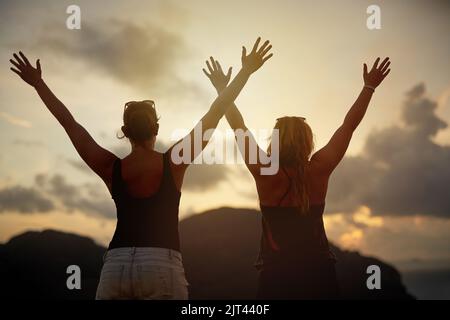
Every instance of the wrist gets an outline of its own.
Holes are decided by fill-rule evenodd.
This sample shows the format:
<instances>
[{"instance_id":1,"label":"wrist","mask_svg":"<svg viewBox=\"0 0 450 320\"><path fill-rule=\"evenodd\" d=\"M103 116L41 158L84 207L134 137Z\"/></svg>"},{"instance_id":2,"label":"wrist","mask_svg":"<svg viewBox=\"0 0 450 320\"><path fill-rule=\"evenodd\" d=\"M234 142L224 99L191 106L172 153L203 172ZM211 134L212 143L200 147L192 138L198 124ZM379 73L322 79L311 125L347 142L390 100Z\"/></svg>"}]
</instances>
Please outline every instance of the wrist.
<instances>
[{"instance_id":1,"label":"wrist","mask_svg":"<svg viewBox=\"0 0 450 320\"><path fill-rule=\"evenodd\" d=\"M243 65L240 71L240 73L242 73L249 77L253 72L248 68L247 68L244 66Z\"/></svg>"},{"instance_id":2,"label":"wrist","mask_svg":"<svg viewBox=\"0 0 450 320\"><path fill-rule=\"evenodd\" d=\"M375 92L376 87L368 84L364 84L363 90L364 89L372 91L370 92Z\"/></svg>"},{"instance_id":3,"label":"wrist","mask_svg":"<svg viewBox=\"0 0 450 320\"><path fill-rule=\"evenodd\" d=\"M217 87L215 88L218 94L220 94L226 87L227 86L223 87Z\"/></svg>"},{"instance_id":4,"label":"wrist","mask_svg":"<svg viewBox=\"0 0 450 320\"><path fill-rule=\"evenodd\" d=\"M36 81L34 82L32 86L35 88L36 88L40 85L43 84L43 80L44 79L40 78Z\"/></svg>"}]
</instances>

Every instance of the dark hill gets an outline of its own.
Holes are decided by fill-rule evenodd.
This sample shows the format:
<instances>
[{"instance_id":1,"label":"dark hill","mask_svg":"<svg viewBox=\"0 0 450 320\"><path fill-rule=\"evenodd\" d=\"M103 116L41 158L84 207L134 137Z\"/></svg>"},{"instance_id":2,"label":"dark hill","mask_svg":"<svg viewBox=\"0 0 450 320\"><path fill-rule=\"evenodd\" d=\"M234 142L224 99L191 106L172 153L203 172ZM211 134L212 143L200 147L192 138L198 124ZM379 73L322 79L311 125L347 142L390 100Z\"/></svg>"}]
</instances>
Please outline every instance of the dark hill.
<instances>
[{"instance_id":1,"label":"dark hill","mask_svg":"<svg viewBox=\"0 0 450 320\"><path fill-rule=\"evenodd\" d=\"M256 210L222 208L184 219L180 225L183 253L188 280L191 284L191 299L250 299L254 297L256 285L256 271L253 266L258 250L260 231L259 217ZM93 299L102 263L102 258L105 248L98 245L88 238L51 230L40 232L28 232L12 238L9 242L0 246L0 274L2 285L0 296L4 298L39 299ZM355 252L343 251L332 247L339 260L337 267L340 282L345 299L405 299L412 298L406 291L401 281L400 275L394 268L379 260L362 256ZM382 290L370 291L365 286L367 276L365 270L369 264L378 264L382 271ZM82 289L69 291L66 287L66 267L72 264L80 266L82 273Z\"/></svg>"},{"instance_id":2,"label":"dark hill","mask_svg":"<svg viewBox=\"0 0 450 320\"><path fill-rule=\"evenodd\" d=\"M206 299L210 298L217 299L231 298L248 299L255 298L257 273L253 265L257 257L260 238L260 213L255 210L226 208L220 208L196 215L182 221L180 230L182 241L182 248L186 270L191 286L190 290L192 298ZM344 251L332 245L333 251L338 258L337 270L342 293L345 299L404 299L413 298L407 292L402 282L399 272L393 267L375 258L362 256L356 252ZM366 272L367 266L377 264L381 269L381 290L368 290L366 286L366 280L368 276Z\"/></svg>"}]
</instances>

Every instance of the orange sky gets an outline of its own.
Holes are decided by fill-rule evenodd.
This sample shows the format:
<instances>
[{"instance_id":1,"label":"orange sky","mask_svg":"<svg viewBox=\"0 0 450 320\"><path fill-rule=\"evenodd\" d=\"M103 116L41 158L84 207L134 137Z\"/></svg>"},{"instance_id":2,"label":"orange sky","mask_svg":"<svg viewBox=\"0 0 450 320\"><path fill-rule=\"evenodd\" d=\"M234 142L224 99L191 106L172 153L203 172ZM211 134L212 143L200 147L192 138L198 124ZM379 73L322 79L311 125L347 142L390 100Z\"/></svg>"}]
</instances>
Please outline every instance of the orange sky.
<instances>
[{"instance_id":1,"label":"orange sky","mask_svg":"<svg viewBox=\"0 0 450 320\"><path fill-rule=\"evenodd\" d=\"M401 124L401 108L406 92L419 83L425 83L428 97L439 104L435 114L450 122L450 106L448 100L450 89L448 27L449 5L444 1L395 1L381 4L382 30L369 31L366 27L366 8L372 1L196 1L112 1L106 2L79 1L82 13L82 30L74 31L65 30L66 8L71 1L0 1L2 37L0 41L0 58L4 63L0 78L0 137L0 190L20 186L33 188L36 175L63 176L67 184L83 189L87 185L94 185L106 207L110 197L98 178L79 167L79 158L63 131L38 99L35 93L8 71L7 62L12 51L22 49L33 59L39 57L48 84L99 143L122 156L128 151L127 143L114 138L120 126L123 103L130 100L154 99L161 118L160 141L167 145L173 131L180 128L191 128L207 109L214 96L214 91L201 71L205 59L212 54L226 66L239 67L241 44L249 46L259 35L272 41L275 55L265 67L252 78L237 102L250 128L271 128L275 118L284 115L304 115L313 128L318 148L325 143L343 119L362 86L362 63L372 61L377 56L389 56L392 61L392 73L377 91L368 113L350 145L349 155L361 155L368 135L375 130ZM370 208L362 207L353 212L328 212L327 229L331 239L343 246L354 248L392 260L405 260L419 258L450 261L445 245L450 243L448 218L428 215L379 217ZM75 208L71 211L57 198L55 209L48 212L24 214L0 205L0 241L6 241L12 235L28 229L56 228L88 235L105 244L113 232L114 221L104 215ZM221 206L257 207L256 191L252 179L243 166L229 165L220 174L212 170L205 174L212 182L202 181L193 173L191 187L184 189L180 211L182 216ZM122 55L143 50L133 61L117 60L96 42L99 37ZM433 139L440 145L450 145L450 129L446 128ZM126 29L137 26L131 37L125 41ZM395 246L383 241L387 234L397 242ZM223 122L219 128L223 130L228 127ZM418 244L410 248L411 240Z\"/></svg>"}]
</instances>

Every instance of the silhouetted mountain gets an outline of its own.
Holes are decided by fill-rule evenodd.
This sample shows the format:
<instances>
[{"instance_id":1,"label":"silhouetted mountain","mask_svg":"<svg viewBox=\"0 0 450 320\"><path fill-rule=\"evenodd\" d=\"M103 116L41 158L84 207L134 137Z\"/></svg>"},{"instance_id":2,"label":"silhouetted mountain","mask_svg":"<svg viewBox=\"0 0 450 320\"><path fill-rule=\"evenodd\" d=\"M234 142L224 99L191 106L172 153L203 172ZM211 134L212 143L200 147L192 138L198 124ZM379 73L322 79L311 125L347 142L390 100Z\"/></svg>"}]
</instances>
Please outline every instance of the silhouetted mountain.
<instances>
[{"instance_id":1,"label":"silhouetted mountain","mask_svg":"<svg viewBox=\"0 0 450 320\"><path fill-rule=\"evenodd\" d=\"M256 289L257 273L253 265L256 260L259 248L261 229L260 214L257 210L225 208L220 208L196 215L182 221L180 229L182 244L182 250L188 279L191 283L190 294L192 299L226 299L230 298L245 299L251 299L255 297ZM332 245L332 249L338 260L336 266L343 299L409 299L413 298L406 290L402 282L399 272L393 267L375 258L362 256L356 252L344 251ZM366 284L368 276L365 271L369 265L378 265L381 270L381 290L368 290Z\"/></svg>"},{"instance_id":2,"label":"silhouetted mountain","mask_svg":"<svg viewBox=\"0 0 450 320\"><path fill-rule=\"evenodd\" d=\"M47 230L40 232L27 232L15 237L11 238L9 242L0 246L0 277L1 284L0 296L4 298L10 297L24 299L79 299L94 298L102 263L102 257L106 249L94 243L92 239L73 234L69 234L52 230ZM78 265L82 271L82 290L68 290L66 284L67 277L66 270L69 265Z\"/></svg>"},{"instance_id":3,"label":"silhouetted mountain","mask_svg":"<svg viewBox=\"0 0 450 320\"><path fill-rule=\"evenodd\" d=\"M260 216L256 210L221 208L190 217L180 222L180 227L183 255L188 279L191 285L190 291L192 299L251 299L255 297L257 273L253 266L258 250L260 235ZM106 249L88 238L51 230L41 232L28 232L12 238L8 243L0 246L0 280L2 284L0 294L1 298L60 299L93 299L102 264L102 256ZM344 298L353 299L404 299L413 298L406 291L401 281L400 275L394 268L379 260L362 256L355 252L343 251L332 247L339 261L337 264L338 274ZM382 277L382 289L369 291L366 287L366 267L372 264L380 265ZM82 290L68 290L66 286L66 267L73 264L80 266L82 273Z\"/></svg>"}]
</instances>

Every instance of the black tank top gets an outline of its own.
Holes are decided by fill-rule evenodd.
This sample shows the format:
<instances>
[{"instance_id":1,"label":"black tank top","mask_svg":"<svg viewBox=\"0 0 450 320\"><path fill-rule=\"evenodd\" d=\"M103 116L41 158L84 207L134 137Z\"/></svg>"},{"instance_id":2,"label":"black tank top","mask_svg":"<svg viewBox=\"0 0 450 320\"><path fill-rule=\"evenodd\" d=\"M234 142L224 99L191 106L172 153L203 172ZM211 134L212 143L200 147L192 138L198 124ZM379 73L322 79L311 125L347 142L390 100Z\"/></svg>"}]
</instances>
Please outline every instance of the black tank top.
<instances>
[{"instance_id":1,"label":"black tank top","mask_svg":"<svg viewBox=\"0 0 450 320\"><path fill-rule=\"evenodd\" d=\"M323 221L323 215L325 204L314 204L310 206L308 212L302 214L298 212L298 207L284 207L280 206L283 200L289 192L291 185L291 180L288 188L280 200L277 206L260 206L262 215L262 233L259 257L255 265L257 268L261 268L265 265L282 260L287 260L293 262L299 262L312 259L335 259L335 256L331 253L325 231ZM283 170L289 179L289 175Z\"/></svg>"},{"instance_id":2,"label":"black tank top","mask_svg":"<svg viewBox=\"0 0 450 320\"><path fill-rule=\"evenodd\" d=\"M181 194L175 184L172 176L169 157L171 152L167 151L163 156L163 172L159 188L155 193L148 197L140 198L131 196L127 191L126 185L122 178L121 167L121 159L117 158L114 163L113 167L112 182L112 197L115 203L117 211L117 223L115 232L108 249L123 247L156 247L172 249L179 251L180 249L178 226L179 203Z\"/></svg>"}]
</instances>

